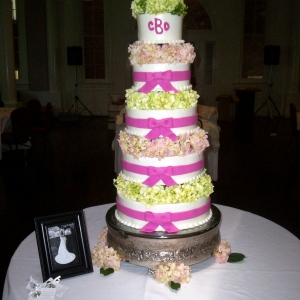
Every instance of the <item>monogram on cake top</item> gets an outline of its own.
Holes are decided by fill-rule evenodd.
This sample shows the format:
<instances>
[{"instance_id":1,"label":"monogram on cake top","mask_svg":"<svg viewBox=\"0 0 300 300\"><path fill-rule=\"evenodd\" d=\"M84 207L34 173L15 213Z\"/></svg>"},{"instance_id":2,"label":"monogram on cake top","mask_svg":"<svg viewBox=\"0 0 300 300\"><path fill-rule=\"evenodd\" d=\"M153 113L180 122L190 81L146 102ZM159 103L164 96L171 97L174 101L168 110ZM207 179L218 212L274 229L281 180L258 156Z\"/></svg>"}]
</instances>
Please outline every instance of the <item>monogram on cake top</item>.
<instances>
[{"instance_id":1,"label":"monogram on cake top","mask_svg":"<svg viewBox=\"0 0 300 300\"><path fill-rule=\"evenodd\" d=\"M193 63L196 56L193 45L186 43L181 39L182 29L182 18L186 14L187 6L180 0L164 0L160 1L156 0L134 0L131 6L133 16L137 18L138 24L138 41L129 46L128 50L130 54L129 60L133 68L133 85L131 90L127 90L128 107L132 108L140 104L135 102L141 96L136 91L147 94L152 91L174 92L183 91L188 91L185 93L179 94L174 97L169 97L166 95L155 94L155 98L165 105L159 109L171 109L165 102L169 103L178 104L178 108L173 105L172 109L179 108L183 108L181 101L183 95L195 104L199 96L195 92L191 91L190 78L191 77L190 64ZM153 98L151 94L148 98ZM149 109L155 109L154 106ZM143 99L144 104L146 99Z\"/></svg>"},{"instance_id":2,"label":"monogram on cake top","mask_svg":"<svg viewBox=\"0 0 300 300\"><path fill-rule=\"evenodd\" d=\"M147 42L148 43L180 43L184 42L182 39L182 23L183 17L186 13L187 7L182 0L163 0L159 1L155 0L134 0L131 5L132 11L132 15L137 18L138 26L138 40Z\"/></svg>"},{"instance_id":3,"label":"monogram on cake top","mask_svg":"<svg viewBox=\"0 0 300 300\"><path fill-rule=\"evenodd\" d=\"M203 224L211 218L210 201L209 195L214 191L210 176L206 174L203 151L209 146L206 132L197 126L197 103L199 96L192 88L190 81L191 76L190 65L195 60L195 51L192 45L181 40L182 20L187 8L182 0L134 0L131 7L133 15L138 21L138 41L129 46L130 60L133 71L133 88L126 90L126 103L125 130L120 132L119 141L122 152L122 171L114 182L117 189L117 202L116 218L122 223L128 226L139 229L143 232L161 231L174 232Z\"/></svg>"}]
</instances>

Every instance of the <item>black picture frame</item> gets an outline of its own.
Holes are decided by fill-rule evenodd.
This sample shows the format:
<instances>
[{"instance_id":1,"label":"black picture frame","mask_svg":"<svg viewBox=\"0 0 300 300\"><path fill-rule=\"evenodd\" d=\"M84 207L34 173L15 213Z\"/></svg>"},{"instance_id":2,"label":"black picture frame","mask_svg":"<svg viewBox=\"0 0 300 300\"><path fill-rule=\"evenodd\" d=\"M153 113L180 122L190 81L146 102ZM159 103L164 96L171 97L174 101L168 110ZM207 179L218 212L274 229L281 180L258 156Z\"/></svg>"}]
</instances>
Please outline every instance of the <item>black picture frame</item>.
<instances>
[{"instance_id":1,"label":"black picture frame","mask_svg":"<svg viewBox=\"0 0 300 300\"><path fill-rule=\"evenodd\" d=\"M84 214L82 210L76 211L52 215L34 218L36 238L39 255L42 274L44 282L51 277L54 278L61 275L61 279L80 275L93 272L93 268L85 221Z\"/></svg>"}]
</instances>

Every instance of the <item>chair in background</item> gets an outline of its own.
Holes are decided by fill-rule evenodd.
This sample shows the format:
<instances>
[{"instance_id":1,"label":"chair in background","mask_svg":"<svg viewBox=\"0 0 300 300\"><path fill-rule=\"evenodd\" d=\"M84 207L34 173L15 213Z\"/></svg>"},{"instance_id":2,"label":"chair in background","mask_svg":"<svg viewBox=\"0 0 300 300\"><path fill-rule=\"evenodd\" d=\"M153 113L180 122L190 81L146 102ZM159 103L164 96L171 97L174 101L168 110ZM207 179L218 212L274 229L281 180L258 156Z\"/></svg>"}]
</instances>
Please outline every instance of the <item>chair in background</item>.
<instances>
[{"instance_id":1,"label":"chair in background","mask_svg":"<svg viewBox=\"0 0 300 300\"><path fill-rule=\"evenodd\" d=\"M299 150L300 146L300 111L298 111L294 103L290 103L290 117L291 135L291 139L288 146L289 156L289 158L292 162L293 163L296 157L298 157Z\"/></svg>"},{"instance_id":2,"label":"chair in background","mask_svg":"<svg viewBox=\"0 0 300 300\"><path fill-rule=\"evenodd\" d=\"M0 95L0 107L4 107L5 106L3 101L1 99L1 92Z\"/></svg>"},{"instance_id":3,"label":"chair in background","mask_svg":"<svg viewBox=\"0 0 300 300\"><path fill-rule=\"evenodd\" d=\"M116 130L116 126L115 121L116 116L120 114L121 110L124 109L125 105L125 95L119 94L112 94L111 97L111 102L108 106L108 130Z\"/></svg>"},{"instance_id":4,"label":"chair in background","mask_svg":"<svg viewBox=\"0 0 300 300\"><path fill-rule=\"evenodd\" d=\"M52 123L52 106L50 102L48 102L44 110L45 111L42 111L42 107L40 101L36 99L33 99L27 102L27 108L31 111L32 115L32 121L31 132L33 143L37 140L39 139L42 141L45 151L48 147L49 148L51 153L54 154L53 148L48 138L48 137Z\"/></svg>"},{"instance_id":5,"label":"chair in background","mask_svg":"<svg viewBox=\"0 0 300 300\"><path fill-rule=\"evenodd\" d=\"M27 150L31 148L31 133L32 117L31 113L29 109L25 107L17 108L11 112L11 128L12 128L11 132L5 132L1 134L2 150L7 151L12 151L17 154L20 150L24 150L25 154L24 156L25 160L25 164L27 167L27 159L26 161L27 153L26 155Z\"/></svg>"},{"instance_id":6,"label":"chair in background","mask_svg":"<svg viewBox=\"0 0 300 300\"><path fill-rule=\"evenodd\" d=\"M294 103L290 103L290 111L291 129L292 137L299 138L300 136L300 111L297 111L297 109Z\"/></svg>"},{"instance_id":7,"label":"chair in background","mask_svg":"<svg viewBox=\"0 0 300 300\"><path fill-rule=\"evenodd\" d=\"M216 107L206 106L199 104L197 109L198 113L198 126L205 130L208 135L209 144L210 144L209 148L204 151L205 165L207 172L211 177L213 181L217 181L218 177L218 168L219 146L220 148L219 137L220 128L217 124L218 116L218 111Z\"/></svg>"}]
</instances>

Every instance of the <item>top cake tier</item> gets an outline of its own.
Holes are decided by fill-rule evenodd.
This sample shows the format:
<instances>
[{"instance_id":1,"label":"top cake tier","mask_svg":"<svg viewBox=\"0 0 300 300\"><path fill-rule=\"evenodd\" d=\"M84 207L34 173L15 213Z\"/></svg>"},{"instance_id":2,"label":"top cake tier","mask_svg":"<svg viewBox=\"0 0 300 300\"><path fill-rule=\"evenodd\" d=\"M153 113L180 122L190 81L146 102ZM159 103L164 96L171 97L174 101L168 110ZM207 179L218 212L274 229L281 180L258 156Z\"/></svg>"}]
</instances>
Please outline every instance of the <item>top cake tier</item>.
<instances>
[{"instance_id":1,"label":"top cake tier","mask_svg":"<svg viewBox=\"0 0 300 300\"><path fill-rule=\"evenodd\" d=\"M138 40L141 42L145 42L157 44L170 43L183 43L182 36L182 26L183 16L173 15L169 13L156 15L146 14L141 14L137 16L138 28Z\"/></svg>"}]
</instances>

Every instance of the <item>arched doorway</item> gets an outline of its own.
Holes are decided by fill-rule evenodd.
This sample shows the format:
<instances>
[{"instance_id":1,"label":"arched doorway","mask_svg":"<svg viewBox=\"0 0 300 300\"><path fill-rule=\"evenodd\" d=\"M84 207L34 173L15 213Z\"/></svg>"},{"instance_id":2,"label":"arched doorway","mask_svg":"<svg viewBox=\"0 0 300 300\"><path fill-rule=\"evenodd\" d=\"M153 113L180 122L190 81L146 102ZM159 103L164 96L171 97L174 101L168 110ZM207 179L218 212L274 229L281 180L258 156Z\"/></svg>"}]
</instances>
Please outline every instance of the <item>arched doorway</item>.
<instances>
[{"instance_id":1,"label":"arched doorway","mask_svg":"<svg viewBox=\"0 0 300 300\"><path fill-rule=\"evenodd\" d=\"M200 103L205 104L211 102L215 95L214 91L215 79L215 62L216 58L215 49L215 40L213 32L213 26L211 18L204 6L197 0L185 0L185 3L188 7L187 15L184 17L183 26L183 38L185 41L193 44L197 55L194 63L192 67L192 76L194 80L192 80L193 85L193 89L197 91L200 95Z\"/></svg>"}]
</instances>

